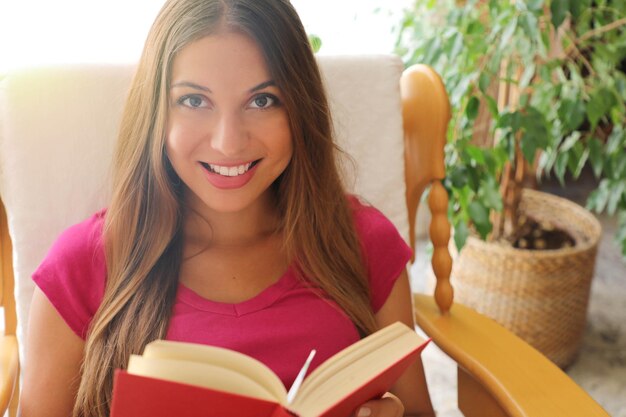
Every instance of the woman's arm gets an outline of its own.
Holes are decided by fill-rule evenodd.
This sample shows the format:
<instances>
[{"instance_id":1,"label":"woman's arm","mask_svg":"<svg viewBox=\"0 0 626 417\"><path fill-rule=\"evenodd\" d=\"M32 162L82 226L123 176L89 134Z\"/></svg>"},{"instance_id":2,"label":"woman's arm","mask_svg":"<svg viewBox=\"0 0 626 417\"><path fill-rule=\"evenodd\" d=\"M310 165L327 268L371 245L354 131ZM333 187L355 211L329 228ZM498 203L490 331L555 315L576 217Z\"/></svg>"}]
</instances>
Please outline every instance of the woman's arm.
<instances>
[{"instance_id":1,"label":"woman's arm","mask_svg":"<svg viewBox=\"0 0 626 417\"><path fill-rule=\"evenodd\" d=\"M391 390L392 394L380 400L367 402L355 413L359 417L407 417L411 416L428 417L435 416L428 391L421 356L400 378ZM407 273L404 270L397 280L386 302L376 315L376 319L380 328L384 327L397 321L402 322L411 328L414 328L412 304L410 287Z\"/></svg>"},{"instance_id":2,"label":"woman's arm","mask_svg":"<svg viewBox=\"0 0 626 417\"><path fill-rule=\"evenodd\" d=\"M74 333L61 317L49 300L40 289L36 288L33 297L30 312L26 341L26 365L23 371L23 384L19 404L19 417L71 417L80 378L80 368L83 357L84 341Z\"/></svg>"}]
</instances>

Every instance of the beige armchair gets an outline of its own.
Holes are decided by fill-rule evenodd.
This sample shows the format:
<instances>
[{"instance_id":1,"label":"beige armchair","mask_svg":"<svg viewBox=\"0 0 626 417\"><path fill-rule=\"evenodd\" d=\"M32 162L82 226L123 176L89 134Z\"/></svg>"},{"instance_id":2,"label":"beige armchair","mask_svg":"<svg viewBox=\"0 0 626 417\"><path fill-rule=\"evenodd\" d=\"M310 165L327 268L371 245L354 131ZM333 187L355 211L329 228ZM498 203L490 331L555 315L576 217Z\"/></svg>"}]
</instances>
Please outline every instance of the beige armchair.
<instances>
[{"instance_id":1,"label":"beige armchair","mask_svg":"<svg viewBox=\"0 0 626 417\"><path fill-rule=\"evenodd\" d=\"M434 246L433 267L438 279L435 295L414 294L415 317L418 324L458 365L458 406L465 416L527 416L574 417L607 416L606 412L565 374L534 349L491 320L459 304L452 305L453 292L449 282L451 259L447 251L450 229L446 217L448 197L439 180L444 178L443 148L449 115L448 99L439 77L427 67L417 66L404 72L399 58L387 56L364 56L360 57L319 57L320 64L327 83L338 142L353 158L344 160L345 180L349 189L363 196L391 219L409 243L414 244L416 213L422 193L431 185L429 204L432 213L431 236ZM106 206L108 195L109 162L121 109L133 69L119 66L89 66L25 70L7 76L0 81L0 196L4 205L0 223L3 304L7 321L2 351L0 406L6 408L16 392L18 369L12 284L14 280L17 305L17 339L23 352L24 333L33 286L30 276L60 231ZM21 367L38 366L34 363L21 363Z\"/></svg>"}]
</instances>

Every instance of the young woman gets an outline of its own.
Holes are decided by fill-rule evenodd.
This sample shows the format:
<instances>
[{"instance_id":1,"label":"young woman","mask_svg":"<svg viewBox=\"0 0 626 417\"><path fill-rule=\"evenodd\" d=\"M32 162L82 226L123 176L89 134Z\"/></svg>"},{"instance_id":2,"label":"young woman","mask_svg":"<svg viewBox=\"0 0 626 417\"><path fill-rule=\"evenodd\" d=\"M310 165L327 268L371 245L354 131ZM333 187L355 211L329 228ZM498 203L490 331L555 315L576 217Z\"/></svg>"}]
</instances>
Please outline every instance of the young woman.
<instances>
[{"instance_id":1,"label":"young woman","mask_svg":"<svg viewBox=\"0 0 626 417\"><path fill-rule=\"evenodd\" d=\"M313 367L363 336L397 320L413 326L409 286L405 268L411 252L388 220L381 213L346 194L338 174L329 111L318 69L299 18L287 0L170 0L164 5L151 30L133 82L123 116L114 166L113 197L109 207L63 233L32 278L37 285L31 310L27 344L27 364L20 404L22 417L108 417L114 369L126 367L130 353L140 353L147 342L160 338L210 344L236 349L267 363L289 388L311 347L319 350ZM403 375L392 391L382 399L365 403L354 414L360 416L394 417L433 414L420 361Z\"/></svg>"}]
</instances>

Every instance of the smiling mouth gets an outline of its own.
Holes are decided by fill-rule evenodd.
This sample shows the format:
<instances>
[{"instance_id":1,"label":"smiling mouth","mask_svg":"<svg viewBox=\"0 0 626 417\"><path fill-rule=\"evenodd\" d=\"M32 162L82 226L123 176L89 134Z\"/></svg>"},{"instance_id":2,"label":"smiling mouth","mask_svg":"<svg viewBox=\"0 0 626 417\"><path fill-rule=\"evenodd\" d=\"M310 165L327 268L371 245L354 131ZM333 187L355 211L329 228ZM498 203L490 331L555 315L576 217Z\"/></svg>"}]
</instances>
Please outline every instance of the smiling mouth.
<instances>
[{"instance_id":1,"label":"smiling mouth","mask_svg":"<svg viewBox=\"0 0 626 417\"><path fill-rule=\"evenodd\" d=\"M212 173L227 177L236 177L244 174L250 170L253 167L260 162L260 159L252 162L236 166L232 166L228 167L215 164L211 164L203 162L201 162L202 166L208 171Z\"/></svg>"}]
</instances>

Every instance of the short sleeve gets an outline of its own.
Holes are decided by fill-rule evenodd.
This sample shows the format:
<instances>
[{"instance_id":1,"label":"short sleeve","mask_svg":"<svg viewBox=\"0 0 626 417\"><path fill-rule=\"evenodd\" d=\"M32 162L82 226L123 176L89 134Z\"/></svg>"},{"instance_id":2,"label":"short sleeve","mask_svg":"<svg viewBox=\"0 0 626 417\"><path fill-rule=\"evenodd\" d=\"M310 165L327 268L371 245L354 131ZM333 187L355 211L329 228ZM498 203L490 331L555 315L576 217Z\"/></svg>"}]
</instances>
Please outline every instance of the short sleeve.
<instances>
[{"instance_id":1,"label":"short sleeve","mask_svg":"<svg viewBox=\"0 0 626 417\"><path fill-rule=\"evenodd\" d=\"M355 224L360 239L366 265L367 265L371 297L371 307L376 314L386 301L395 283L406 267L412 255L412 251L391 221L384 216L380 211L373 207L364 205L355 199L351 199L354 212Z\"/></svg>"},{"instance_id":2,"label":"short sleeve","mask_svg":"<svg viewBox=\"0 0 626 417\"><path fill-rule=\"evenodd\" d=\"M33 275L32 279L50 301L70 328L81 338L85 339L89 325L103 298L106 275L106 267L104 257L104 249L102 243L102 229L104 218L103 210L83 222L70 227L62 233L53 245L43 261Z\"/></svg>"}]
</instances>

